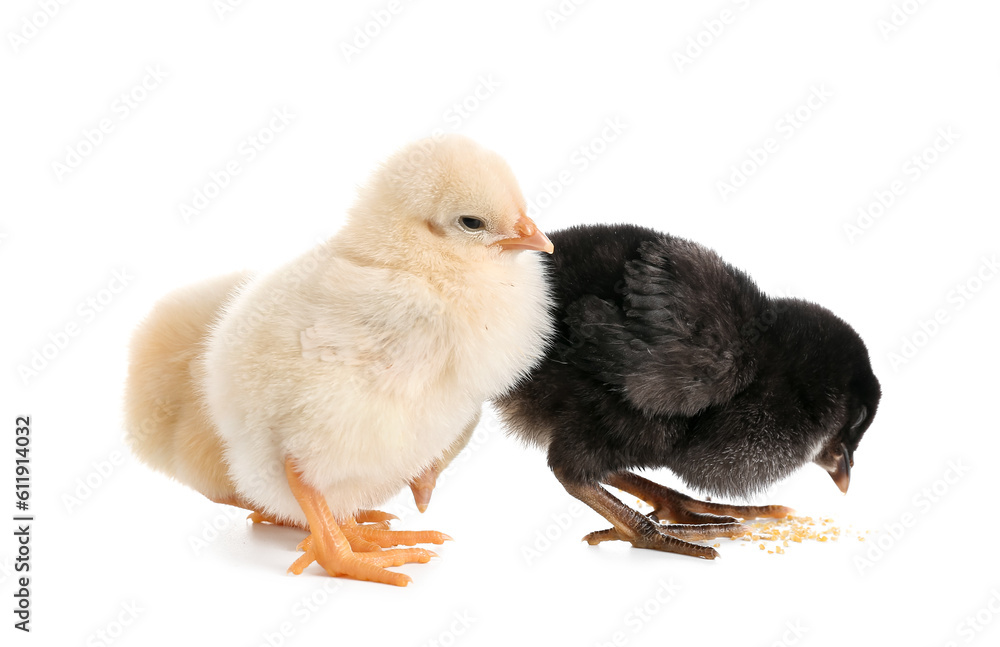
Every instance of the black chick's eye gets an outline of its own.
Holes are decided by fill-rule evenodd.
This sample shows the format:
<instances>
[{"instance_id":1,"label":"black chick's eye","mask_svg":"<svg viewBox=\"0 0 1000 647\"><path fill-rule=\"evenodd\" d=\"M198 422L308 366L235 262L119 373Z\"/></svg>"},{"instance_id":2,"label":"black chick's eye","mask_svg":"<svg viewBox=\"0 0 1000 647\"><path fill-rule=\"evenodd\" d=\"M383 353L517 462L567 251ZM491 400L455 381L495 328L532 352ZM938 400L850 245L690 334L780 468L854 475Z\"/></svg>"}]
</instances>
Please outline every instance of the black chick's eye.
<instances>
[{"instance_id":1,"label":"black chick's eye","mask_svg":"<svg viewBox=\"0 0 1000 647\"><path fill-rule=\"evenodd\" d=\"M851 429L856 429L863 423L866 418L867 414L867 409L863 404L860 409L858 417L852 425Z\"/></svg>"},{"instance_id":2,"label":"black chick's eye","mask_svg":"<svg viewBox=\"0 0 1000 647\"><path fill-rule=\"evenodd\" d=\"M470 216L460 216L459 222L463 228L469 231L482 231L485 227L485 222L481 219Z\"/></svg>"}]
</instances>

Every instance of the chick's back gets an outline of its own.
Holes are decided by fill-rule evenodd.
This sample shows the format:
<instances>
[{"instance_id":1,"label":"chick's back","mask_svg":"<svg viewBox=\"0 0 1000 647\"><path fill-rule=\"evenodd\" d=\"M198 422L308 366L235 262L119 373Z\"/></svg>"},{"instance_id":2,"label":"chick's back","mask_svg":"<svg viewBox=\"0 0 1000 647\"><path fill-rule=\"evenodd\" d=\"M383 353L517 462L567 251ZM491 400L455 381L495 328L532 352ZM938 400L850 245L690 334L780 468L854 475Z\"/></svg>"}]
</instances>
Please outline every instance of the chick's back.
<instances>
[{"instance_id":1,"label":"chick's back","mask_svg":"<svg viewBox=\"0 0 1000 647\"><path fill-rule=\"evenodd\" d=\"M582 479L595 479L614 469L663 466L663 460L688 426L689 418L710 405L726 401L747 384L753 373L753 361L732 340L738 340L742 327L766 307L767 301L748 277L709 250L691 242L639 226L622 224L572 227L552 234L556 252L550 257L557 335L547 355L528 379L497 403L512 432L546 450L555 442Z\"/></svg>"},{"instance_id":2,"label":"chick's back","mask_svg":"<svg viewBox=\"0 0 1000 647\"><path fill-rule=\"evenodd\" d=\"M236 493L223 458L223 446L205 408L200 386L203 371L201 357L212 328L217 322L225 304L249 277L246 273L235 273L176 290L160 300L134 333L130 346L130 357L125 396L125 423L128 443L135 454L152 467L201 492L213 500L223 500Z\"/></svg>"}]
</instances>

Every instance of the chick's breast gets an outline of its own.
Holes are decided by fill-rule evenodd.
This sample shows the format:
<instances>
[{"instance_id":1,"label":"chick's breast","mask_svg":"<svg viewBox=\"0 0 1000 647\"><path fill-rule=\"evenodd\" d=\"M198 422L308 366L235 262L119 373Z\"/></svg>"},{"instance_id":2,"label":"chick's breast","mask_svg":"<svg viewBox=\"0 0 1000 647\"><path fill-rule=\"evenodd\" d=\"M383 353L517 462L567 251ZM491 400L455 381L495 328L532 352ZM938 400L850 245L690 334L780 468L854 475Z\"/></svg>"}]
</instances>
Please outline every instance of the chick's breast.
<instances>
[{"instance_id":1,"label":"chick's breast","mask_svg":"<svg viewBox=\"0 0 1000 647\"><path fill-rule=\"evenodd\" d=\"M211 338L205 360L205 391L209 409L225 445L230 475L242 495L280 518L305 521L284 477L285 456L293 456L305 479L323 492L335 517L341 519L384 502L448 448L486 399L505 390L530 368L542 352L547 330L545 286L538 261L527 257L513 267L517 290L485 289L481 301L433 286L416 275L393 270L359 266L332 253L314 271L305 272L302 259L248 286L231 304Z\"/></svg>"}]
</instances>

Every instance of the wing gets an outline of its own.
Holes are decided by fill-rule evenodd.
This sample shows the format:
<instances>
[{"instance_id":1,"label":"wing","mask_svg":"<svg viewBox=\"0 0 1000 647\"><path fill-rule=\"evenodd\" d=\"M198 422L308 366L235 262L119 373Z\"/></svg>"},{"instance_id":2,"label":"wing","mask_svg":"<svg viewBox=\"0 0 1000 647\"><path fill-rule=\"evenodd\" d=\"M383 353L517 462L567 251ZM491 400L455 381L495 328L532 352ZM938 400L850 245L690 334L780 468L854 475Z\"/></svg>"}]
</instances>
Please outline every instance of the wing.
<instances>
[{"instance_id":1,"label":"wing","mask_svg":"<svg viewBox=\"0 0 1000 647\"><path fill-rule=\"evenodd\" d=\"M622 303L618 304L589 294L568 305L565 322L569 330L569 347L565 360L621 392L624 398L640 410L652 415L693 415L711 405L726 402L753 378L754 363L746 341L747 325L753 323L756 312L766 311L766 299L746 275L723 262L714 252L689 241L666 236L641 244L639 257L626 264Z\"/></svg>"}]
</instances>

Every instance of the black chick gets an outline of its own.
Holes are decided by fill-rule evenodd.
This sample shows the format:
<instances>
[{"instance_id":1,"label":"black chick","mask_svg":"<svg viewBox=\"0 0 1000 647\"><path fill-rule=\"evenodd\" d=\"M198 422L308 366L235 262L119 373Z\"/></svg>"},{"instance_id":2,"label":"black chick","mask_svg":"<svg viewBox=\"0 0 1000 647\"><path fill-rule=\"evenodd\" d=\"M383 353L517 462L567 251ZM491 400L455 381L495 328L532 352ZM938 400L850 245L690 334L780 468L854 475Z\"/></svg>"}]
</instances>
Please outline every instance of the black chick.
<instances>
[{"instance_id":1,"label":"black chick","mask_svg":"<svg viewBox=\"0 0 1000 647\"><path fill-rule=\"evenodd\" d=\"M622 224L574 227L551 235L556 252L549 258L558 326L556 337L544 360L526 381L496 403L510 430L547 450L549 465L566 490L609 520L615 528L584 537L591 544L618 538L643 547L713 559L717 554L712 548L685 542L743 532L735 518L784 517L792 511L781 506L734 506L698 501L633 474L631 469L667 467L692 487L720 496L746 496L762 490L811 460L827 470L842 491L847 492L854 452L875 414L881 394L864 343L849 325L819 305L796 299L767 297L745 274L702 245L644 228ZM653 505L652 520L629 508L600 486L602 482L630 493ZM670 519L675 525L659 525L658 519Z\"/></svg>"}]
</instances>

